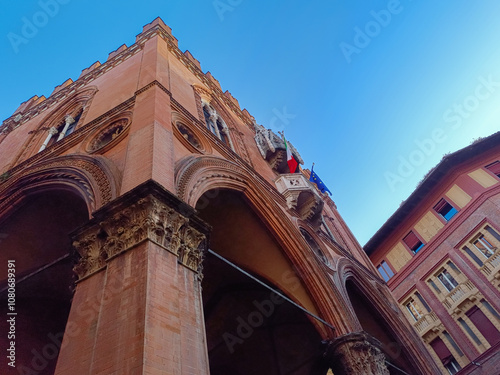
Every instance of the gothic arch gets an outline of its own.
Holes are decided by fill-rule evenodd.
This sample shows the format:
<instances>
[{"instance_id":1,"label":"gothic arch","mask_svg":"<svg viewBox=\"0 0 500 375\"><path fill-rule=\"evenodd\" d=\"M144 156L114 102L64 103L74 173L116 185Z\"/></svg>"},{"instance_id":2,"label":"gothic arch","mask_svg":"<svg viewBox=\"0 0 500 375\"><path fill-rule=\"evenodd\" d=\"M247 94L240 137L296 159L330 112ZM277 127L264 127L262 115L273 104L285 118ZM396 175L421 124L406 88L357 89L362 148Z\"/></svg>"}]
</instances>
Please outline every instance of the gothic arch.
<instances>
[{"instance_id":1,"label":"gothic arch","mask_svg":"<svg viewBox=\"0 0 500 375\"><path fill-rule=\"evenodd\" d=\"M304 257L304 246L308 246L303 238L296 222L292 222L286 214L286 200L263 181L259 181L252 173L235 163L215 156L188 156L177 163L175 170L177 195L188 204L194 207L202 195L209 190L225 189L242 193L245 198L278 242L303 283L309 296L314 303L321 317L335 326L337 331L344 332L349 331L343 317L345 313L341 306L345 304L339 300L341 296L336 291L332 279L328 277L327 273L318 273L318 260L308 249L309 256ZM331 338L339 332L333 333L328 327L318 324L318 330L324 338Z\"/></svg>"},{"instance_id":2,"label":"gothic arch","mask_svg":"<svg viewBox=\"0 0 500 375\"><path fill-rule=\"evenodd\" d=\"M25 196L41 191L55 189L71 190L79 195L85 200L90 214L113 199L118 195L119 187L117 181L118 173L108 160L103 156L67 155L42 161L24 169L15 169L0 186L0 212L6 212Z\"/></svg>"}]
</instances>

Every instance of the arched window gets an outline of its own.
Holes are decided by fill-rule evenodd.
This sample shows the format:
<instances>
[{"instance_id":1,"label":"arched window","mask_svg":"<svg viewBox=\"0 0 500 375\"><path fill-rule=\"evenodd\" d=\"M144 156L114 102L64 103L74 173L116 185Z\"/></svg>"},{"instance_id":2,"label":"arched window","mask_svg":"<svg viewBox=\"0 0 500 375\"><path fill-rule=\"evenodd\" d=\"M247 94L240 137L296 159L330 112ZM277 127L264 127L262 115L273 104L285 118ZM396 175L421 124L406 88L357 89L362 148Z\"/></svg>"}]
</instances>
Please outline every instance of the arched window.
<instances>
[{"instance_id":1,"label":"arched window","mask_svg":"<svg viewBox=\"0 0 500 375\"><path fill-rule=\"evenodd\" d=\"M225 144L229 147L233 149L229 135L229 130L222 117L218 114L216 110L212 108L209 104L203 102L203 111L206 124L208 130L210 131Z\"/></svg>"},{"instance_id":2,"label":"arched window","mask_svg":"<svg viewBox=\"0 0 500 375\"><path fill-rule=\"evenodd\" d=\"M69 115L65 116L64 120L56 127L51 127L48 131L47 137L41 147L39 152L59 141L64 138L73 133L76 128L81 116L83 111L81 109L77 115L73 117Z\"/></svg>"}]
</instances>

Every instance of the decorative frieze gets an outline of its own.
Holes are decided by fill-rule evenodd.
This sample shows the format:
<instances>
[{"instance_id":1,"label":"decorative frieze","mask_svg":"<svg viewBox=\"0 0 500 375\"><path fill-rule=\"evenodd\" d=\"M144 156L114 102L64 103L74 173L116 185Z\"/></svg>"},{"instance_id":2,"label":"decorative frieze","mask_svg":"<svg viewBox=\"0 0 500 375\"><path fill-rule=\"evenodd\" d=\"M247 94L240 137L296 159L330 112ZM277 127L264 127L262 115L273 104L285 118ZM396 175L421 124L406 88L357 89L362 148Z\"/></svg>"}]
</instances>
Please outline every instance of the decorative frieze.
<instances>
[{"instance_id":1,"label":"decorative frieze","mask_svg":"<svg viewBox=\"0 0 500 375\"><path fill-rule=\"evenodd\" d=\"M75 234L73 245L81 257L74 269L80 280L106 267L106 262L146 240L154 242L179 257L179 262L196 272L201 270L202 253L206 243L207 226L194 216L194 210L152 181L149 181L114 201L95 213L93 220Z\"/></svg>"}]
</instances>

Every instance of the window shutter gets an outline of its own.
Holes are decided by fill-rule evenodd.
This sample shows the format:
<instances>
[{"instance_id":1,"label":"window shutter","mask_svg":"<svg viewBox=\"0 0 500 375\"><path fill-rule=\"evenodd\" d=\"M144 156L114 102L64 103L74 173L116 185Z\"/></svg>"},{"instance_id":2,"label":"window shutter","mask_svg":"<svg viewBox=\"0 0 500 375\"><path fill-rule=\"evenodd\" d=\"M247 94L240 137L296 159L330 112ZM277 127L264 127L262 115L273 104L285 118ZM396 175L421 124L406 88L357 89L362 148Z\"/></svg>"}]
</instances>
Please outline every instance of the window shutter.
<instances>
[{"instance_id":1,"label":"window shutter","mask_svg":"<svg viewBox=\"0 0 500 375\"><path fill-rule=\"evenodd\" d=\"M411 249L412 249L418 246L419 242L420 244L421 242L413 232L414 231L410 231L410 233L406 235L403 239L403 240L407 246Z\"/></svg>"},{"instance_id":2,"label":"window shutter","mask_svg":"<svg viewBox=\"0 0 500 375\"><path fill-rule=\"evenodd\" d=\"M438 356L444 365L445 364L446 364L452 356L451 352L442 340L442 339L438 337L430 343L431 346Z\"/></svg>"},{"instance_id":3,"label":"window shutter","mask_svg":"<svg viewBox=\"0 0 500 375\"><path fill-rule=\"evenodd\" d=\"M485 168L492 172L493 173L498 176L500 175L500 161L497 161L493 163L486 166Z\"/></svg>"},{"instance_id":4,"label":"window shutter","mask_svg":"<svg viewBox=\"0 0 500 375\"><path fill-rule=\"evenodd\" d=\"M440 212L448 203L445 199L441 199L434 207L434 209L436 212Z\"/></svg>"}]
</instances>

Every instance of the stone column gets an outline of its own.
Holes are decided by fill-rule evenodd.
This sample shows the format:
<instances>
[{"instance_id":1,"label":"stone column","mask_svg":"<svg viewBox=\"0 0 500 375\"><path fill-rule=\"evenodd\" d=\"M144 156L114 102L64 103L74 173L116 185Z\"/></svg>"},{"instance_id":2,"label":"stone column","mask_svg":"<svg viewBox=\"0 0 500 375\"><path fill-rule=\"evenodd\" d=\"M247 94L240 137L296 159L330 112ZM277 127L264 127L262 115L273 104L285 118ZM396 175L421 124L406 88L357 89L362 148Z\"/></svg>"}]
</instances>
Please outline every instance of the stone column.
<instances>
[{"instance_id":1,"label":"stone column","mask_svg":"<svg viewBox=\"0 0 500 375\"><path fill-rule=\"evenodd\" d=\"M390 375L385 362L385 356L380 348L381 344L374 338L364 332L357 332L341 336L329 342L326 351L325 356L335 375Z\"/></svg>"},{"instance_id":2,"label":"stone column","mask_svg":"<svg viewBox=\"0 0 500 375\"><path fill-rule=\"evenodd\" d=\"M43 151L47 146L53 136L58 133L57 129L55 127L51 127L48 132L48 134L44 142L39 150L39 152Z\"/></svg>"},{"instance_id":3,"label":"stone column","mask_svg":"<svg viewBox=\"0 0 500 375\"><path fill-rule=\"evenodd\" d=\"M201 264L209 230L206 224L196 217L195 210L154 182L148 181L97 211L89 223L74 234L74 245L80 257L75 269L78 280L55 373L57 375L90 374L197 374L208 375L209 371L201 296Z\"/></svg>"},{"instance_id":4,"label":"stone column","mask_svg":"<svg viewBox=\"0 0 500 375\"><path fill-rule=\"evenodd\" d=\"M72 116L68 115L65 118L65 125L58 138L57 141L59 141L65 137L66 133L68 130L69 126L75 122L75 120Z\"/></svg>"}]
</instances>

